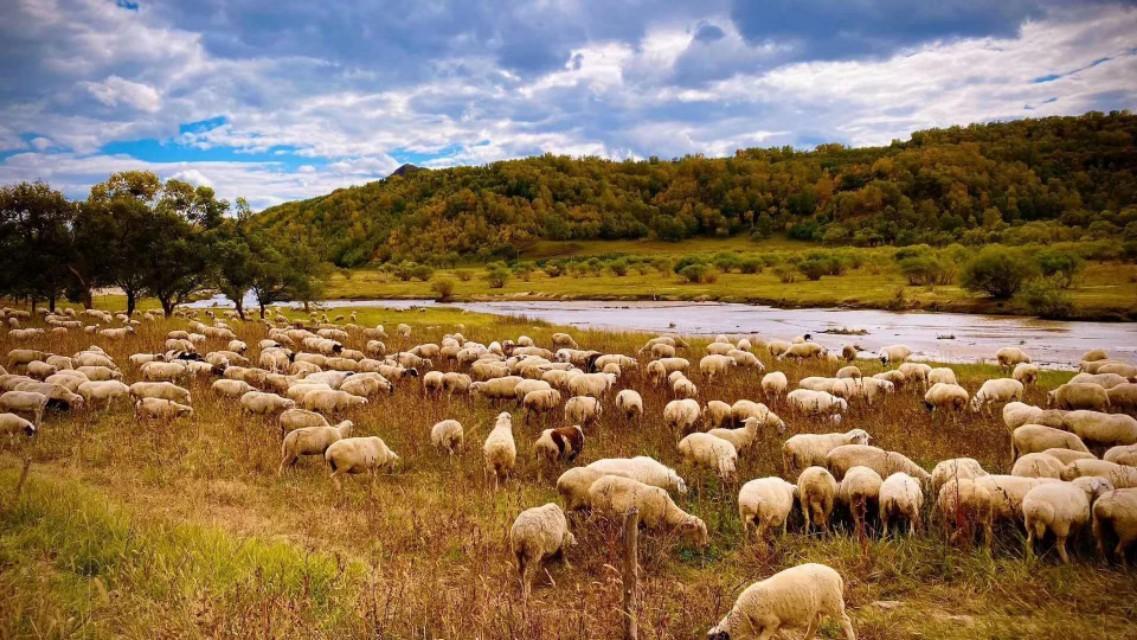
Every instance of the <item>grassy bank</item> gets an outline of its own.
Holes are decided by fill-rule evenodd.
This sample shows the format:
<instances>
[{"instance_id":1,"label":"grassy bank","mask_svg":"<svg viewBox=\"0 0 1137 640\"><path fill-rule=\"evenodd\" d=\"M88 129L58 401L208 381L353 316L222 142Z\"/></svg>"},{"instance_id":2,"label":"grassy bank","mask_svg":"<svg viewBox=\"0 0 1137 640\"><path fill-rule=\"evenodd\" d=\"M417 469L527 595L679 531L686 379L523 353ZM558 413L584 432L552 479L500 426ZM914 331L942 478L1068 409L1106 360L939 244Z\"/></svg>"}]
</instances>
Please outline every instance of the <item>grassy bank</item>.
<instances>
[{"instance_id":1,"label":"grassy bank","mask_svg":"<svg viewBox=\"0 0 1137 640\"><path fill-rule=\"evenodd\" d=\"M434 271L433 280L444 278L454 282L453 297L458 300L510 299L625 300L713 300L790 307L809 306L944 311L991 314L1022 314L1027 312L1018 301L995 301L954 285L911 286L894 259L895 248L841 248L851 264L843 273L810 280L798 274L788 283L776 267L766 266L758 273L716 272L713 281L692 283L669 270L634 266L621 276L603 265L600 257L625 256L632 260L661 258L673 262L685 256L711 257L726 254L742 257L759 256L772 265L784 264L792 274L791 262L820 249L818 245L784 240L758 242L732 238L689 240L679 244L647 241L538 242L526 249L523 260L596 259L602 266L593 270L580 269L554 277L539 269L511 275L502 288L489 288L483 264ZM1137 320L1137 265L1120 262L1088 260L1067 293L1073 306L1072 317L1080 319ZM335 271L327 281L326 297L340 299L436 298L430 280L403 280L377 267Z\"/></svg>"},{"instance_id":2,"label":"grassy bank","mask_svg":"<svg viewBox=\"0 0 1137 640\"><path fill-rule=\"evenodd\" d=\"M541 427L514 411L519 467L516 478L495 494L483 479L480 445L500 407L464 401L423 401L417 381L404 382L396 393L348 413L360 435L379 435L404 458L403 468L371 485L359 477L348 482L343 496L334 491L319 460L308 459L278 478L280 433L272 420L241 415L235 401L220 399L203 380L191 383L195 416L171 423L139 423L124 405L110 411L49 415L39 438L0 443L0 637L401 638L618 638L620 626L619 540L614 523L572 518L580 545L569 552L572 569L550 564L527 607L521 605L506 545L507 528L520 510L558 499L551 480L537 482L530 447ZM993 551L949 544L937 526L913 538L858 538L847 530L829 538L803 536L796 514L789 533L765 549L742 540L734 493L706 472L683 467L659 415L668 398L631 373L627 384L644 394L648 417L640 427L626 424L610 411L589 434L582 462L611 456L652 455L684 473L693 489L679 504L708 522L712 546L699 550L665 533L641 536L643 602L640 637L659 640L698 637L727 610L741 586L801 561L826 562L842 572L859 639L875 640L913 638L1119 638L1131 632L1137 585L1131 572L1100 563L1084 536L1074 541L1074 564L1058 567L1052 551L1024 560L1018 528L1005 527ZM927 468L943 457L974 456L993 472L1008 470L1008 439L998 417L967 413L960 421L932 420L913 393L902 393L874 407L852 407L847 425L868 429L881 446L905 452ZM413 341L388 340L393 349L431 340L459 327L468 338L487 342L524 333L547 345L555 326L444 309L408 312L366 309L356 317L360 324L407 322L415 328ZM156 321L121 342L98 341L123 365L130 353L158 348L167 330L185 327L182 321ZM466 425L469 450L452 461L429 447L429 426L447 417ZM743 480L780 471L780 438L770 433L739 464ZM711 386L696 376L704 399L760 398L753 373L737 372ZM634 353L643 335L572 331L579 343L604 351ZM93 342L90 336L75 333L22 344L70 354ZM954 366L971 392L997 371L986 365ZM786 414L790 433L829 431L829 424ZM30 478L17 501L12 494L24 457L32 459ZM235 327L251 345L264 334L257 322ZM822 372L817 366L780 366L793 379ZM1043 387L1057 385L1070 374L1047 373ZM1045 388L1031 389L1026 400L1041 403ZM865 361L866 373L879 369L877 361ZM14 348L4 336L0 351Z\"/></svg>"}]
</instances>

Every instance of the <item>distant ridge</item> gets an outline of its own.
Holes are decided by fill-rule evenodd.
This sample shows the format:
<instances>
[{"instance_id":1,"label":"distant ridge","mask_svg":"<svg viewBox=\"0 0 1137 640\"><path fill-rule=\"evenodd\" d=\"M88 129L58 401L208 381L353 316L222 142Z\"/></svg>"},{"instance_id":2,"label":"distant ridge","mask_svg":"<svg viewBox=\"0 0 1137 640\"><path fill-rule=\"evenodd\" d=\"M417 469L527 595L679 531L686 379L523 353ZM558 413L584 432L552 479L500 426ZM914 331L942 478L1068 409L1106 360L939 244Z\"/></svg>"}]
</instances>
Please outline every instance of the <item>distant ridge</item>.
<instances>
[{"instance_id":1,"label":"distant ridge","mask_svg":"<svg viewBox=\"0 0 1137 640\"><path fill-rule=\"evenodd\" d=\"M409 163L405 163L392 172L388 177L402 176L424 170L425 169Z\"/></svg>"}]
</instances>

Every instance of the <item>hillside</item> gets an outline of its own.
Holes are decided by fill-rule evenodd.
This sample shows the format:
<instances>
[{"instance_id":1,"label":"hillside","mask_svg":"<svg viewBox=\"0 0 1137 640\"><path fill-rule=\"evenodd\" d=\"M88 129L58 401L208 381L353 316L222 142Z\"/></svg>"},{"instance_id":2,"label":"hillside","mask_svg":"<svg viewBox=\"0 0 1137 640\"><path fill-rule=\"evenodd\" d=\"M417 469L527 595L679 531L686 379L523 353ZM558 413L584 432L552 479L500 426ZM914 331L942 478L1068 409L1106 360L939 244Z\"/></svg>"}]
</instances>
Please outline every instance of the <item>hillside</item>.
<instances>
[{"instance_id":1,"label":"hillside","mask_svg":"<svg viewBox=\"0 0 1137 640\"><path fill-rule=\"evenodd\" d=\"M409 259L442 263L515 257L538 240L596 240L650 238L672 241L701 236L718 237L746 234L757 239L783 233L794 239L863 246L922 243L1044 242L1092 237L1137 240L1137 117L1125 111L925 130L885 147L851 148L831 143L806 152L792 149L742 149L729 158L686 157L674 160L613 161L548 155L475 167L400 171L386 179L267 209L255 218L267 229L309 234L338 266L358 266L374 260Z\"/></svg>"}]
</instances>

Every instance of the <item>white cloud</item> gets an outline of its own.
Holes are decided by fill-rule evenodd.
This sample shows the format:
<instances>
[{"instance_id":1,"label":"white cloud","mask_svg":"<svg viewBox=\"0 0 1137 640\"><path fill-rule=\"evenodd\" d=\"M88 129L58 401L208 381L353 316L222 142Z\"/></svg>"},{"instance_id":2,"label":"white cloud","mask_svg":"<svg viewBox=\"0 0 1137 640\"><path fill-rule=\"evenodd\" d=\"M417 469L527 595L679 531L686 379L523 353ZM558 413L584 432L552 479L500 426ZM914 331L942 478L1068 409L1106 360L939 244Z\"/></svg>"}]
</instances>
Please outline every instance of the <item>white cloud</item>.
<instances>
[{"instance_id":1,"label":"white cloud","mask_svg":"<svg viewBox=\"0 0 1137 640\"><path fill-rule=\"evenodd\" d=\"M173 179L188 183L195 186L201 186L214 187L213 183L207 176L197 169L186 169L175 173L169 177Z\"/></svg>"},{"instance_id":2,"label":"white cloud","mask_svg":"<svg viewBox=\"0 0 1137 640\"><path fill-rule=\"evenodd\" d=\"M102 82L84 82L79 85L84 88L98 101L109 107L128 106L139 110L154 113L161 107L161 98L157 90L148 85L124 79L116 75L112 75Z\"/></svg>"}]
</instances>

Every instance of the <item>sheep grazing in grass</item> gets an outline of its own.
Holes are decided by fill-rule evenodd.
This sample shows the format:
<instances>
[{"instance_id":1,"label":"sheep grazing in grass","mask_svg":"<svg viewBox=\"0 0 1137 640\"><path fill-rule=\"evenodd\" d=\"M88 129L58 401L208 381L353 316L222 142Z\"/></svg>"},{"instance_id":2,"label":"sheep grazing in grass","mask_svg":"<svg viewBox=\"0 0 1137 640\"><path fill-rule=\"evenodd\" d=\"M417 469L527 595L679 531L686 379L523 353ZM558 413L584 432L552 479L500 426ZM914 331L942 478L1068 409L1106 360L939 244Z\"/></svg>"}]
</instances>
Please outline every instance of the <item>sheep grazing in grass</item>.
<instances>
[{"instance_id":1,"label":"sheep grazing in grass","mask_svg":"<svg viewBox=\"0 0 1137 640\"><path fill-rule=\"evenodd\" d=\"M1132 444L1128 445L1120 445L1112 447L1103 454L1103 460L1119 464L1137 467L1137 444Z\"/></svg>"},{"instance_id":2,"label":"sheep grazing in grass","mask_svg":"<svg viewBox=\"0 0 1137 640\"><path fill-rule=\"evenodd\" d=\"M540 569L541 560L559 555L568 569L569 565L566 555L567 548L576 544L576 539L568 529L567 519L561 507L553 503L549 503L523 511L515 520L509 532L510 549L516 561L520 580L523 600L528 600L534 575Z\"/></svg>"},{"instance_id":3,"label":"sheep grazing in grass","mask_svg":"<svg viewBox=\"0 0 1137 640\"><path fill-rule=\"evenodd\" d=\"M883 365L887 365L891 363L898 363L906 361L912 354L912 350L908 347L904 345L893 345L882 348L879 353L879 359Z\"/></svg>"},{"instance_id":4,"label":"sheep grazing in grass","mask_svg":"<svg viewBox=\"0 0 1137 640\"><path fill-rule=\"evenodd\" d=\"M38 428L42 423L42 418L50 399L47 395L38 392L10 390L0 394L0 410L13 413L17 412L28 413L33 416L33 424Z\"/></svg>"},{"instance_id":5,"label":"sheep grazing in grass","mask_svg":"<svg viewBox=\"0 0 1137 640\"><path fill-rule=\"evenodd\" d=\"M998 363L1001 367L1010 369L1021 363L1031 363L1031 359L1020 347L1005 347L998 350L995 355Z\"/></svg>"},{"instance_id":6,"label":"sheep grazing in grass","mask_svg":"<svg viewBox=\"0 0 1137 640\"><path fill-rule=\"evenodd\" d=\"M545 466L556 464L559 461L573 462L584 448L585 439L583 431L580 426L573 425L559 428L545 429L536 440L533 450L538 466L538 483L543 480L543 470Z\"/></svg>"},{"instance_id":7,"label":"sheep grazing in grass","mask_svg":"<svg viewBox=\"0 0 1137 640\"><path fill-rule=\"evenodd\" d=\"M331 470L330 477L337 490L342 490L341 476L345 474L369 473L373 482L377 472L381 470L393 471L398 464L399 456L387 446L380 437L352 437L339 439L328 446L323 457Z\"/></svg>"},{"instance_id":8,"label":"sheep grazing in grass","mask_svg":"<svg viewBox=\"0 0 1137 640\"><path fill-rule=\"evenodd\" d=\"M1026 424L1036 424L1060 428L1064 427L1064 417L1067 412L1062 410L1046 409L1020 402L1010 402L1003 407L1002 413L1003 421L1008 430L1012 430Z\"/></svg>"},{"instance_id":9,"label":"sheep grazing in grass","mask_svg":"<svg viewBox=\"0 0 1137 640\"><path fill-rule=\"evenodd\" d=\"M354 395L346 391L338 390L315 389L304 394L298 404L303 408L327 414L337 413L368 404L369 400L364 397ZM291 408L294 404L287 406L279 405L265 411L253 411L259 413L275 411L281 408ZM244 406L244 395L241 402Z\"/></svg>"},{"instance_id":10,"label":"sheep grazing in grass","mask_svg":"<svg viewBox=\"0 0 1137 640\"><path fill-rule=\"evenodd\" d=\"M767 374L762 378L760 385L764 394L772 400L777 400L784 396L788 389L788 380L785 374L779 371L775 371Z\"/></svg>"},{"instance_id":11,"label":"sheep grazing in grass","mask_svg":"<svg viewBox=\"0 0 1137 640\"><path fill-rule=\"evenodd\" d=\"M882 529L887 533L891 522L898 518L906 520L909 525L909 535L915 534L920 528L923 510L924 496L920 481L901 471L886 477L880 487L879 496L879 513Z\"/></svg>"},{"instance_id":12,"label":"sheep grazing in grass","mask_svg":"<svg viewBox=\"0 0 1137 640\"><path fill-rule=\"evenodd\" d=\"M936 383L931 386L924 395L924 407L930 411L947 410L960 411L967 407L969 399L969 394L964 388L956 384Z\"/></svg>"},{"instance_id":13,"label":"sheep grazing in grass","mask_svg":"<svg viewBox=\"0 0 1137 640\"><path fill-rule=\"evenodd\" d=\"M141 418L162 419L169 419L193 416L193 408L167 399L151 397L145 397L135 402L135 414Z\"/></svg>"},{"instance_id":14,"label":"sheep grazing in grass","mask_svg":"<svg viewBox=\"0 0 1137 640\"><path fill-rule=\"evenodd\" d=\"M130 385L128 389L131 398L135 400L143 398L161 398L186 404L192 404L192 398L189 390L169 382L137 382Z\"/></svg>"},{"instance_id":15,"label":"sheep grazing in grass","mask_svg":"<svg viewBox=\"0 0 1137 640\"><path fill-rule=\"evenodd\" d=\"M632 458L611 458L598 460L589 464L588 468L607 474L631 478L650 485L662 488L674 494L681 496L687 494L687 487L685 482L675 471L652 458L647 456L637 456Z\"/></svg>"},{"instance_id":16,"label":"sheep grazing in grass","mask_svg":"<svg viewBox=\"0 0 1137 640\"><path fill-rule=\"evenodd\" d=\"M1025 544L1028 553L1034 554L1034 544L1049 532L1055 535L1055 545L1062 562L1068 565L1067 539L1091 521L1091 505L1100 496L1113 488L1108 481L1097 477L1084 477L1071 482L1060 482L1044 484L1032 488L1023 498L1022 508L1027 537Z\"/></svg>"},{"instance_id":17,"label":"sheep grazing in grass","mask_svg":"<svg viewBox=\"0 0 1137 640\"><path fill-rule=\"evenodd\" d=\"M1110 405L1113 409L1130 413L1137 413L1137 383L1124 383L1116 386L1107 390L1107 395Z\"/></svg>"},{"instance_id":18,"label":"sheep grazing in grass","mask_svg":"<svg viewBox=\"0 0 1137 640\"><path fill-rule=\"evenodd\" d=\"M1044 478L1051 478L1060 479L1066 464L1056 457L1044 452L1027 453L1016 460L1011 471L1011 475L1023 477Z\"/></svg>"},{"instance_id":19,"label":"sheep grazing in grass","mask_svg":"<svg viewBox=\"0 0 1137 640\"><path fill-rule=\"evenodd\" d=\"M600 418L602 414L602 405L600 401L594 397L584 396L575 396L568 399L565 404L564 411L564 417L566 422L580 425L583 427L587 427L597 422Z\"/></svg>"},{"instance_id":20,"label":"sheep grazing in grass","mask_svg":"<svg viewBox=\"0 0 1137 640\"><path fill-rule=\"evenodd\" d=\"M1051 448L1041 452L1057 459L1064 465L1068 465L1077 460L1086 459L1096 459L1096 457L1092 452L1078 451L1062 448Z\"/></svg>"},{"instance_id":21,"label":"sheep grazing in grass","mask_svg":"<svg viewBox=\"0 0 1137 640\"><path fill-rule=\"evenodd\" d=\"M281 448L282 458L277 474L282 474L286 468L293 466L302 455L323 455L331 444L341 439L350 437L354 426L353 421L345 420L334 426L315 426L296 429L289 432L283 440Z\"/></svg>"},{"instance_id":22,"label":"sheep grazing in grass","mask_svg":"<svg viewBox=\"0 0 1137 640\"><path fill-rule=\"evenodd\" d=\"M665 405L663 413L664 422L670 431L679 439L695 430L701 415L699 403L693 399L686 399L672 400Z\"/></svg>"},{"instance_id":23,"label":"sheep grazing in grass","mask_svg":"<svg viewBox=\"0 0 1137 640\"><path fill-rule=\"evenodd\" d=\"M883 478L897 472L904 472L917 478L922 482L930 482L932 476L904 455L897 452L889 451L870 445L851 444L836 447L828 453L826 463L829 470L839 479L843 478L846 472L854 466L865 466L873 470Z\"/></svg>"},{"instance_id":24,"label":"sheep grazing in grass","mask_svg":"<svg viewBox=\"0 0 1137 640\"><path fill-rule=\"evenodd\" d=\"M430 435L432 445L436 448L446 451L450 457L461 450L464 444L464 428L458 420L448 419L436 423L432 426Z\"/></svg>"},{"instance_id":25,"label":"sheep grazing in grass","mask_svg":"<svg viewBox=\"0 0 1137 640\"><path fill-rule=\"evenodd\" d=\"M817 525L825 532L829 532L829 519L834 506L838 490L838 483L831 473L822 466L810 466L802 471L798 478L798 494L800 505L805 524L805 531L809 531L811 524Z\"/></svg>"},{"instance_id":26,"label":"sheep grazing in grass","mask_svg":"<svg viewBox=\"0 0 1137 640\"><path fill-rule=\"evenodd\" d=\"M868 445L871 441L871 436L862 429L854 429L844 433L812 434L797 434L784 441L782 449L783 473L788 476L795 470L817 465L825 465L829 451L839 446L851 444Z\"/></svg>"},{"instance_id":27,"label":"sheep grazing in grass","mask_svg":"<svg viewBox=\"0 0 1137 640\"><path fill-rule=\"evenodd\" d=\"M708 430L723 427L732 427L734 424L730 405L724 402L716 400L709 400L703 408L701 414L704 428Z\"/></svg>"},{"instance_id":28,"label":"sheep grazing in grass","mask_svg":"<svg viewBox=\"0 0 1137 640\"><path fill-rule=\"evenodd\" d=\"M1118 464L1103 460L1087 459L1073 461L1062 471L1062 479L1071 480L1081 477L1096 476L1108 479L1112 485L1118 488L1128 488L1137 487L1137 467Z\"/></svg>"},{"instance_id":29,"label":"sheep grazing in grass","mask_svg":"<svg viewBox=\"0 0 1137 640\"><path fill-rule=\"evenodd\" d=\"M301 428L323 426L329 426L327 419L321 414L308 410L296 408L291 408L282 412L279 417L279 421L282 431L289 431Z\"/></svg>"},{"instance_id":30,"label":"sheep grazing in grass","mask_svg":"<svg viewBox=\"0 0 1137 640\"><path fill-rule=\"evenodd\" d=\"M1129 383L1129 379L1125 376L1114 373L1103 373L1099 370L1098 374L1080 373L1071 378L1067 383L1084 383L1095 384L1102 387L1108 391L1117 386Z\"/></svg>"},{"instance_id":31,"label":"sheep grazing in grass","mask_svg":"<svg viewBox=\"0 0 1137 640\"><path fill-rule=\"evenodd\" d=\"M804 389L797 389L787 394L787 399L792 407L800 413L809 416L829 416L836 421L840 421L840 416L848 410L848 404L846 400L823 391L815 391Z\"/></svg>"},{"instance_id":32,"label":"sheep grazing in grass","mask_svg":"<svg viewBox=\"0 0 1137 640\"><path fill-rule=\"evenodd\" d=\"M615 405L618 412L625 420L638 422L642 420L644 411L642 398L638 392L630 389L623 389L615 396Z\"/></svg>"},{"instance_id":33,"label":"sheep grazing in grass","mask_svg":"<svg viewBox=\"0 0 1137 640\"><path fill-rule=\"evenodd\" d=\"M559 476L556 485L558 493L564 501L566 510L572 511L589 507L589 497L588 492L593 482L607 474L595 469L584 467L575 467L567 470Z\"/></svg>"},{"instance_id":34,"label":"sheep grazing in grass","mask_svg":"<svg viewBox=\"0 0 1137 640\"><path fill-rule=\"evenodd\" d=\"M927 375L927 385L933 385L939 383L954 385L958 385L957 379L954 370L946 367L938 367L930 370Z\"/></svg>"},{"instance_id":35,"label":"sheep grazing in grass","mask_svg":"<svg viewBox=\"0 0 1137 640\"><path fill-rule=\"evenodd\" d=\"M92 407L101 404L108 410L115 401L120 399L129 400L130 392L128 385L116 380L106 381L89 381L81 383L77 388L77 392L83 397L86 404Z\"/></svg>"},{"instance_id":36,"label":"sheep grazing in grass","mask_svg":"<svg viewBox=\"0 0 1137 640\"><path fill-rule=\"evenodd\" d=\"M516 462L517 451L512 431L512 416L507 412L503 412L498 415L494 427L484 442L483 450L486 474L493 474L495 490L499 487L499 483L507 479L512 472Z\"/></svg>"},{"instance_id":37,"label":"sheep grazing in grass","mask_svg":"<svg viewBox=\"0 0 1137 640\"><path fill-rule=\"evenodd\" d=\"M522 405L525 410L525 417L527 423L532 415L545 415L559 408L562 400L560 392L554 389L538 389L526 393L522 401Z\"/></svg>"},{"instance_id":38,"label":"sheep grazing in grass","mask_svg":"<svg viewBox=\"0 0 1137 640\"><path fill-rule=\"evenodd\" d=\"M259 415L266 415L294 408L296 404L293 400L271 393L251 391L242 395L239 402L243 412Z\"/></svg>"},{"instance_id":39,"label":"sheep grazing in grass","mask_svg":"<svg viewBox=\"0 0 1137 640\"><path fill-rule=\"evenodd\" d=\"M666 490L621 476L605 475L593 482L588 491L590 504L594 513L600 513L612 518L621 518L633 507L638 509L641 524L649 529L667 528L677 530L683 535L693 538L697 545L704 547L709 543L707 528L703 520L682 510L674 503Z\"/></svg>"},{"instance_id":40,"label":"sheep grazing in grass","mask_svg":"<svg viewBox=\"0 0 1137 640\"><path fill-rule=\"evenodd\" d=\"M1083 441L1075 434L1059 429L1042 425L1027 424L1013 430L1011 440L1011 464L1020 455L1037 452L1041 452L1051 448L1061 448L1084 452L1090 451Z\"/></svg>"},{"instance_id":41,"label":"sheep grazing in grass","mask_svg":"<svg viewBox=\"0 0 1137 640\"><path fill-rule=\"evenodd\" d=\"M35 436L37 432L36 426L31 422L13 413L0 413L0 435L8 435L10 438L21 434L30 437Z\"/></svg>"},{"instance_id":42,"label":"sheep grazing in grass","mask_svg":"<svg viewBox=\"0 0 1137 640\"><path fill-rule=\"evenodd\" d=\"M738 429L719 428L711 429L708 434L725 440L733 446L737 453L741 454L754 445L757 440L758 435L758 431L760 424L758 418L750 417L746 419L742 428Z\"/></svg>"},{"instance_id":43,"label":"sheep grazing in grass","mask_svg":"<svg viewBox=\"0 0 1137 640\"><path fill-rule=\"evenodd\" d=\"M672 395L677 398L698 398L698 388L694 383L685 377L678 377L672 384Z\"/></svg>"},{"instance_id":44,"label":"sheep grazing in grass","mask_svg":"<svg viewBox=\"0 0 1137 640\"><path fill-rule=\"evenodd\" d=\"M828 616L837 619L847 640L855 640L856 636L850 619L845 611L844 598L844 581L836 571L826 565L807 563L784 570L771 577L751 585L740 594L730 611L707 633L707 640L744 640L750 638L764 640L774 637L781 629L804 629L804 639L809 640L813 638L823 617Z\"/></svg>"},{"instance_id":45,"label":"sheep grazing in grass","mask_svg":"<svg viewBox=\"0 0 1137 640\"><path fill-rule=\"evenodd\" d=\"M1092 507L1093 533L1099 553L1108 559L1107 546L1108 537L1117 537L1117 544L1111 548L1112 555L1117 556L1124 564L1126 549L1137 540L1137 488L1123 488L1108 492L1099 497Z\"/></svg>"},{"instance_id":46,"label":"sheep grazing in grass","mask_svg":"<svg viewBox=\"0 0 1137 640\"><path fill-rule=\"evenodd\" d=\"M678 450L684 461L688 464L705 467L713 470L722 482L733 483L737 480L737 463L738 455L734 445L727 441L707 433L692 433L681 440L678 445Z\"/></svg>"},{"instance_id":47,"label":"sheep grazing in grass","mask_svg":"<svg viewBox=\"0 0 1137 640\"><path fill-rule=\"evenodd\" d=\"M1069 411L1063 418L1063 426L1075 434L1088 444L1099 446L1129 445L1137 443L1137 421L1134 417L1122 414L1112 414L1083 410Z\"/></svg>"},{"instance_id":48,"label":"sheep grazing in grass","mask_svg":"<svg viewBox=\"0 0 1137 640\"><path fill-rule=\"evenodd\" d=\"M1015 379L1002 378L985 381L979 390L975 393L970 404L972 411L978 412L984 409L990 409L991 405L999 403L1005 404L1012 401L1021 401L1023 392L1023 383Z\"/></svg>"},{"instance_id":49,"label":"sheep grazing in grass","mask_svg":"<svg viewBox=\"0 0 1137 640\"><path fill-rule=\"evenodd\" d=\"M739 518L743 525L743 538L749 538L750 529L754 529L755 537L758 541L764 541L767 530L781 528L784 534L797 492L796 486L778 477L769 477L749 481L742 486L738 495L738 508Z\"/></svg>"},{"instance_id":50,"label":"sheep grazing in grass","mask_svg":"<svg viewBox=\"0 0 1137 640\"><path fill-rule=\"evenodd\" d=\"M1025 386L1033 385L1037 382L1040 372L1039 366L1031 363L1020 363L1015 366L1011 377Z\"/></svg>"},{"instance_id":51,"label":"sheep grazing in grass","mask_svg":"<svg viewBox=\"0 0 1137 640\"><path fill-rule=\"evenodd\" d=\"M1106 411L1110 406L1108 394L1104 388L1097 384L1091 383L1066 383L1047 393L1048 404L1059 409L1068 410L1088 409L1098 411Z\"/></svg>"},{"instance_id":52,"label":"sheep grazing in grass","mask_svg":"<svg viewBox=\"0 0 1137 640\"><path fill-rule=\"evenodd\" d=\"M218 379L211 384L211 389L219 395L230 398L237 398L250 391L254 390L252 386L242 380L222 379Z\"/></svg>"},{"instance_id":53,"label":"sheep grazing in grass","mask_svg":"<svg viewBox=\"0 0 1137 640\"><path fill-rule=\"evenodd\" d=\"M866 516L870 513L870 504L876 506L879 502L880 489L883 482L880 474L868 467L858 465L852 467L846 471L838 489L838 497L848 508L853 518L857 531L863 531Z\"/></svg>"}]
</instances>

